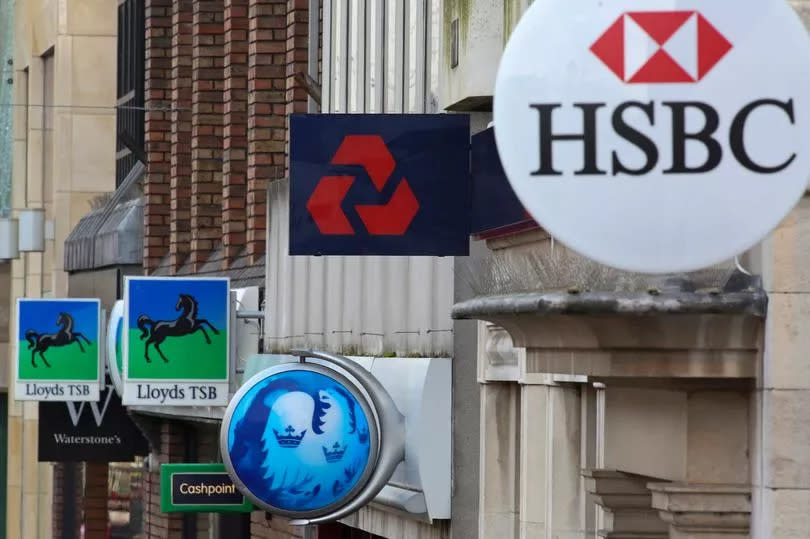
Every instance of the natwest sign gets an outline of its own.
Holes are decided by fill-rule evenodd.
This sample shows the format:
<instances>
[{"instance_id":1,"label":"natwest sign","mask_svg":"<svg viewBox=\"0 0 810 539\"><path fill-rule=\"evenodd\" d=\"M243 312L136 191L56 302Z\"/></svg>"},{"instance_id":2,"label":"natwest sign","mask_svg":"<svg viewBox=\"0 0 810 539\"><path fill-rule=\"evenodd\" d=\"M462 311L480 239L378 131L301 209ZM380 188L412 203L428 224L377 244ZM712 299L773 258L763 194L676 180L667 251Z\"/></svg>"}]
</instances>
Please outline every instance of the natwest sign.
<instances>
[{"instance_id":1,"label":"natwest sign","mask_svg":"<svg viewBox=\"0 0 810 539\"><path fill-rule=\"evenodd\" d=\"M761 240L791 209L805 189L810 169L810 115L810 39L791 7L781 0L745 0L733 3L677 2L678 10L671 10L673 2L628 0L614 2L550 0L530 7L509 42L499 71L495 100L495 133L504 168L517 195L535 219L553 235L586 256L622 269L649 272L694 270L733 257Z\"/></svg>"},{"instance_id":2,"label":"natwest sign","mask_svg":"<svg viewBox=\"0 0 810 539\"><path fill-rule=\"evenodd\" d=\"M290 174L290 255L420 255L443 256L467 255L469 245L469 119L466 115L446 114L425 115L397 114L312 114L291 117Z\"/></svg>"}]
</instances>

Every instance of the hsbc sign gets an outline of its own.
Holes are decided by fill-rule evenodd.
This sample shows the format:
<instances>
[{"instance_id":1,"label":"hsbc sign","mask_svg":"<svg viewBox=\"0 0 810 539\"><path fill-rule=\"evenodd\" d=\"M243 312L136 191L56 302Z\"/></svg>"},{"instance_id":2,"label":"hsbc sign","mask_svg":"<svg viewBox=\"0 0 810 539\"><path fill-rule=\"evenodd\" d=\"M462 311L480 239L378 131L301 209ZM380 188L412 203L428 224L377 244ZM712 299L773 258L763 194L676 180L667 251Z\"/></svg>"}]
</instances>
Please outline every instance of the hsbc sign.
<instances>
[{"instance_id":1,"label":"hsbc sign","mask_svg":"<svg viewBox=\"0 0 810 539\"><path fill-rule=\"evenodd\" d=\"M727 260L755 245L786 216L807 187L810 160L810 39L791 7L782 0L745 0L733 3L678 2L654 0L586 1L547 0L530 6L507 45L499 71L495 95L495 134L504 169L518 197L537 222L573 249L600 262L627 270L657 273L694 270Z\"/></svg>"},{"instance_id":2,"label":"hsbc sign","mask_svg":"<svg viewBox=\"0 0 810 539\"><path fill-rule=\"evenodd\" d=\"M622 80L629 83L686 83L701 80L733 46L699 11L644 11L626 13L620 16L591 47L591 51L598 57Z\"/></svg>"}]
</instances>

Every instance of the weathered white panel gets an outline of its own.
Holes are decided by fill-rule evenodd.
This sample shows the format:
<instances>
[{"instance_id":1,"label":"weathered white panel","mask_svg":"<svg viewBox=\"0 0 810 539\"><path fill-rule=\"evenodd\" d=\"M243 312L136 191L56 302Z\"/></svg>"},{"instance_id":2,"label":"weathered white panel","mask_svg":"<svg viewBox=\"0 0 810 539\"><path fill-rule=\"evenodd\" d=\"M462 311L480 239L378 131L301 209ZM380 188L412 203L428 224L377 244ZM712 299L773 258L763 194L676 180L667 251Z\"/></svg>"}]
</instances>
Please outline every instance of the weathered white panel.
<instances>
[{"instance_id":1,"label":"weathered white panel","mask_svg":"<svg viewBox=\"0 0 810 539\"><path fill-rule=\"evenodd\" d=\"M346 354L375 356L390 355L405 356L448 357L452 350L452 321L449 315L453 297L453 257L292 257L288 255L289 203L287 182L272 183L268 196L269 210L265 340L267 352L282 352L301 347L320 349Z\"/></svg>"},{"instance_id":2,"label":"weathered white panel","mask_svg":"<svg viewBox=\"0 0 810 539\"><path fill-rule=\"evenodd\" d=\"M442 19L442 0L324 0L324 31L323 88L326 95L323 104L323 112L343 113L348 112L438 112L439 79L441 75Z\"/></svg>"},{"instance_id":3,"label":"weathered white panel","mask_svg":"<svg viewBox=\"0 0 810 539\"><path fill-rule=\"evenodd\" d=\"M332 30L330 21L332 20L332 5L335 0L323 0L322 25L322 59L323 57L321 78L322 90L322 102L321 107L323 111L327 111L331 110L332 96L332 76L331 67L334 62L326 61L331 57L333 49L332 44Z\"/></svg>"},{"instance_id":4,"label":"weathered white panel","mask_svg":"<svg viewBox=\"0 0 810 539\"><path fill-rule=\"evenodd\" d=\"M330 66L323 71L332 75L330 86L332 92L331 107L328 111L335 112L346 112L347 108L348 74L348 55L349 51L348 32L348 3L344 0L332 0L331 20L324 19L324 26L330 25L331 29L331 56L324 59L324 66Z\"/></svg>"},{"instance_id":5,"label":"weathered white panel","mask_svg":"<svg viewBox=\"0 0 810 539\"><path fill-rule=\"evenodd\" d=\"M375 0L367 1L367 14L366 19L367 23L366 50L366 111L372 113L383 112L384 100L384 44L385 2Z\"/></svg>"},{"instance_id":6,"label":"weathered white panel","mask_svg":"<svg viewBox=\"0 0 810 539\"><path fill-rule=\"evenodd\" d=\"M426 29L429 23L425 7L427 0L406 0L405 11L405 57L404 61L405 73L405 111L413 113L425 112L425 90L426 68L425 60L426 38Z\"/></svg>"},{"instance_id":7,"label":"weathered white panel","mask_svg":"<svg viewBox=\"0 0 810 539\"><path fill-rule=\"evenodd\" d=\"M348 112L365 112L365 96L367 84L366 73L366 57L367 53L366 42L366 0L344 0L348 7L348 41L349 45L348 56Z\"/></svg>"}]
</instances>

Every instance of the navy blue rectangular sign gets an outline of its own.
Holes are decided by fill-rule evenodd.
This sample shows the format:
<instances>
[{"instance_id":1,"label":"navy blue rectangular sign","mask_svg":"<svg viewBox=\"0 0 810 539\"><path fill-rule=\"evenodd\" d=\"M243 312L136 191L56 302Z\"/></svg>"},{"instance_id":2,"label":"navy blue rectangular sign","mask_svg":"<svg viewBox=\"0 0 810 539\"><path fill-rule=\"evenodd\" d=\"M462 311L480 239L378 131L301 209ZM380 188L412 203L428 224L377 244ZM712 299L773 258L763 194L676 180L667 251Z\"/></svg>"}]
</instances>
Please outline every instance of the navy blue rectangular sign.
<instances>
[{"instance_id":1,"label":"navy blue rectangular sign","mask_svg":"<svg viewBox=\"0 0 810 539\"><path fill-rule=\"evenodd\" d=\"M469 118L465 115L446 114L430 115L349 115L325 114L321 115L294 115L291 120L290 255L408 255L463 256L468 255L469 217Z\"/></svg>"},{"instance_id":2,"label":"navy blue rectangular sign","mask_svg":"<svg viewBox=\"0 0 810 539\"><path fill-rule=\"evenodd\" d=\"M493 127L473 136L471 145L472 199L470 219L472 234L481 235L495 234L535 226L534 221L524 208L511 187L501 163L496 144Z\"/></svg>"}]
</instances>

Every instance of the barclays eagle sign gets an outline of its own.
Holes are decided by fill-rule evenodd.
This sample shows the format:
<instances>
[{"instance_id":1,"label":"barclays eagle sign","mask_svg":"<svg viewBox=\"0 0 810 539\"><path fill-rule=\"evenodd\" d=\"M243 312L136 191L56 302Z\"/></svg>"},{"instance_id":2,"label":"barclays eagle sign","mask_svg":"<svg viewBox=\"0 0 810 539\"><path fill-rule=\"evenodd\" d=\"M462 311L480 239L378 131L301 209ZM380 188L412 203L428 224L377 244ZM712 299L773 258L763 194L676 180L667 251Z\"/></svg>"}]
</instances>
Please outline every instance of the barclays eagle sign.
<instances>
[{"instance_id":1,"label":"barclays eagle sign","mask_svg":"<svg viewBox=\"0 0 810 539\"><path fill-rule=\"evenodd\" d=\"M404 457L405 439L404 418L385 389L372 375L345 357L318 352L300 352L301 362L272 367L258 374L240 389L228 407L223 421L220 442L225 467L238 487L255 505L273 513L292 518L294 524L312 524L336 520L356 511L379 493ZM304 362L305 356L318 359L319 363Z\"/></svg>"}]
</instances>

